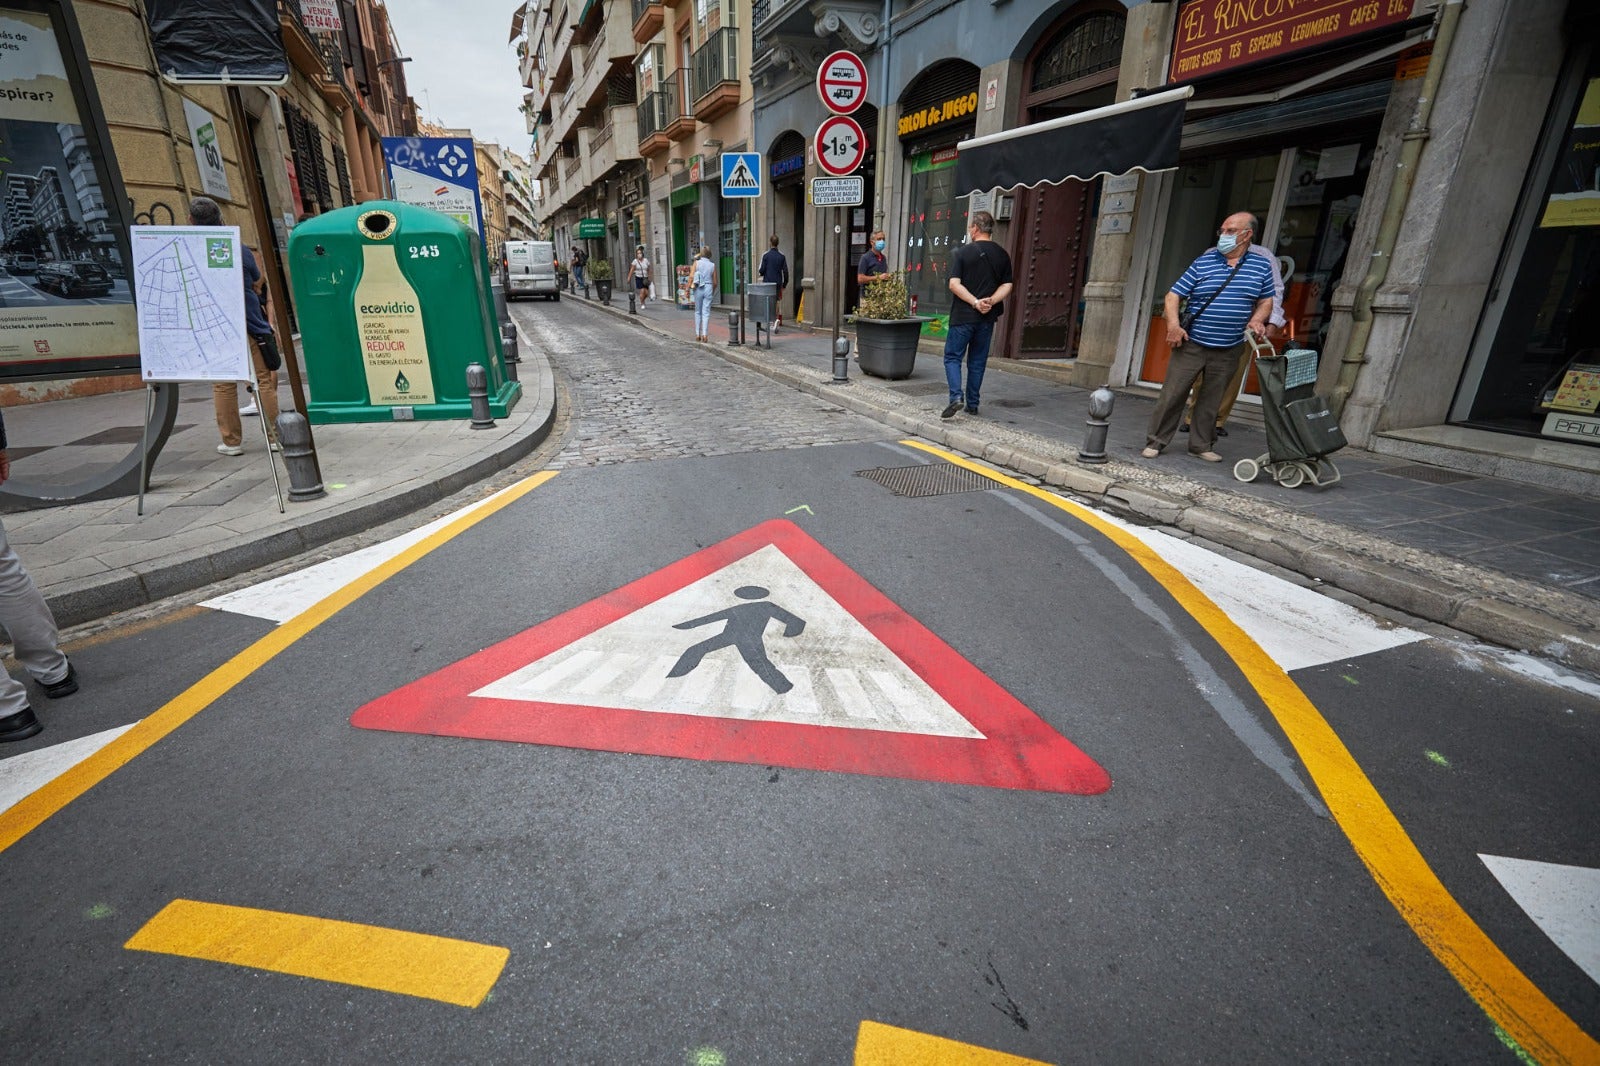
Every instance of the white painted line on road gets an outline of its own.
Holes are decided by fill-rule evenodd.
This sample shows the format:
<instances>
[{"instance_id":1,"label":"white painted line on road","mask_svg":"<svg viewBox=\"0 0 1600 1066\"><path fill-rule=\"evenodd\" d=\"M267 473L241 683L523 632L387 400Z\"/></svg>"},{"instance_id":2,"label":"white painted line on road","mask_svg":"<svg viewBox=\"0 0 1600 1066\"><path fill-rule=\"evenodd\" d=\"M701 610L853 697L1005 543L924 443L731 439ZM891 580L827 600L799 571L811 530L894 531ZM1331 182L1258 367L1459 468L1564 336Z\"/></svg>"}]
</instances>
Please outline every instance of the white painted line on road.
<instances>
[{"instance_id":1,"label":"white painted line on road","mask_svg":"<svg viewBox=\"0 0 1600 1066\"><path fill-rule=\"evenodd\" d=\"M1481 854L1479 858L1518 904L1559 948L1593 980L1600 984L1600 869Z\"/></svg>"},{"instance_id":2,"label":"white painted line on road","mask_svg":"<svg viewBox=\"0 0 1600 1066\"><path fill-rule=\"evenodd\" d=\"M8 809L39 788L95 753L131 728L135 722L126 725L0 760L0 811Z\"/></svg>"},{"instance_id":3,"label":"white painted line on road","mask_svg":"<svg viewBox=\"0 0 1600 1066\"><path fill-rule=\"evenodd\" d=\"M509 488L385 542L202 602L201 606L260 618L279 623L289 620L330 594L393 558L459 518L491 503Z\"/></svg>"},{"instance_id":4,"label":"white painted line on road","mask_svg":"<svg viewBox=\"0 0 1600 1066\"><path fill-rule=\"evenodd\" d=\"M1146 544L1216 604L1286 672L1382 651L1427 639L1427 635L1398 625L1386 624L1363 611L1263 571L1225 557L1202 546L1153 529L1125 522L1101 511L1098 515Z\"/></svg>"}]
</instances>

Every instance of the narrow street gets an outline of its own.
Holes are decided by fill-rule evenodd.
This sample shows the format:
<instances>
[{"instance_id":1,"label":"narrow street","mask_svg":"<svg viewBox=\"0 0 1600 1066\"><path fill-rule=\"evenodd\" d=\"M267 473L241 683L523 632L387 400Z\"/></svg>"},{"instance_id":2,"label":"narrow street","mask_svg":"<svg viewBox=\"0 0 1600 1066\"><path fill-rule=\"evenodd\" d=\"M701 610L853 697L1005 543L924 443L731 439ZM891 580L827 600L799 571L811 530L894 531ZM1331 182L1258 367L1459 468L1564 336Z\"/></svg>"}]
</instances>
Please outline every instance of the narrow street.
<instances>
[{"instance_id":1,"label":"narrow street","mask_svg":"<svg viewBox=\"0 0 1600 1066\"><path fill-rule=\"evenodd\" d=\"M0 1024L12 1061L459 1061L721 1063L910 1062L911 1032L1041 1062L1518 1061L1582 1061L1600 1017L1593 949L1548 920L1569 867L1600 867L1592 813L1600 804L1600 685L1533 658L1491 649L1446 630L1328 596L1206 544L1115 519L732 365L702 348L653 336L574 301L513 305L512 315L555 366L562 421L497 494L463 493L460 512L391 542L113 627L69 647L85 686L0 765L0 890L18 916L0 971L15 997ZM1492 1012L1525 1022L1513 1037Z\"/></svg>"}]
</instances>

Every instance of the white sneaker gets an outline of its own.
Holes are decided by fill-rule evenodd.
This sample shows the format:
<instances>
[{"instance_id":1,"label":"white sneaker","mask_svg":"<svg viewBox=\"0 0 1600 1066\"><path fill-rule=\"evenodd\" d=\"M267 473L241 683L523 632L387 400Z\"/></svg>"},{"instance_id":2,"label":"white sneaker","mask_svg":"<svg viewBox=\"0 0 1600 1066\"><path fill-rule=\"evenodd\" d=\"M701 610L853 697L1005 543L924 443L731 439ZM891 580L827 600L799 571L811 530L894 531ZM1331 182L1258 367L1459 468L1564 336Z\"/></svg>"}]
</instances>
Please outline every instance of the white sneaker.
<instances>
[{"instance_id":1,"label":"white sneaker","mask_svg":"<svg viewBox=\"0 0 1600 1066\"><path fill-rule=\"evenodd\" d=\"M252 416L259 415L259 408L253 400L248 406L240 408L239 412L241 416Z\"/></svg>"},{"instance_id":2,"label":"white sneaker","mask_svg":"<svg viewBox=\"0 0 1600 1066\"><path fill-rule=\"evenodd\" d=\"M217 445L217 451L221 454L229 456L239 456L244 454L244 450L241 446L224 444Z\"/></svg>"}]
</instances>

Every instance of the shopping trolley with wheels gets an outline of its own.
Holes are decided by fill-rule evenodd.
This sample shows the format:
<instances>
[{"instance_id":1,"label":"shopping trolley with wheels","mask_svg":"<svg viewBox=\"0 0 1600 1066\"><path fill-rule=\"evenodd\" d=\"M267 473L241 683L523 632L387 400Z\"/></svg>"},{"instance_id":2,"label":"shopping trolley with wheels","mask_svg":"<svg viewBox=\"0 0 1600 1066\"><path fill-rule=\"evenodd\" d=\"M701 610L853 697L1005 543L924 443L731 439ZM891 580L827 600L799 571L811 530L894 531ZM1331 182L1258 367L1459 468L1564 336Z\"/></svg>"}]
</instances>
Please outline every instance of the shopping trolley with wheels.
<instances>
[{"instance_id":1,"label":"shopping trolley with wheels","mask_svg":"<svg viewBox=\"0 0 1600 1066\"><path fill-rule=\"evenodd\" d=\"M1234 467L1234 477L1243 482L1252 482L1265 470L1279 485L1294 489L1309 480L1313 485L1326 486L1340 481L1338 468L1327 456L1348 444L1325 399L1315 395L1317 352L1292 348L1279 355L1268 342L1247 331L1246 336L1254 355L1260 389L1268 452L1256 458L1239 460Z\"/></svg>"}]
</instances>

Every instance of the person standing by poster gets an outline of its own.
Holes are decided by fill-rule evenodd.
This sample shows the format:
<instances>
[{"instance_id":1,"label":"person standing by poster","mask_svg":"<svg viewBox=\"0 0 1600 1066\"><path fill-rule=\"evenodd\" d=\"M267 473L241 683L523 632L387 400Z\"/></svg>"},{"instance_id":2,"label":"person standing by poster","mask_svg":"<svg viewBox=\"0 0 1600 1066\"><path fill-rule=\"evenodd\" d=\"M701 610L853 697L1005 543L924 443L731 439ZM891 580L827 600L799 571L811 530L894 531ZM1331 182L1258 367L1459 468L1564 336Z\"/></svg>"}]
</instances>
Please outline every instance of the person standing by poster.
<instances>
[{"instance_id":1,"label":"person standing by poster","mask_svg":"<svg viewBox=\"0 0 1600 1066\"><path fill-rule=\"evenodd\" d=\"M270 324L264 314L262 294L266 286L253 253L241 245L240 249L243 269L246 329L250 342L250 356L256 379L255 393L261 416L265 419L271 450L278 451L276 418L279 412L277 392L276 364L281 364ZM222 440L216 450L223 455L238 456L244 454L242 426L236 381L213 383L215 415ZM189 224L196 226L223 226L220 206L208 196L193 198L189 207Z\"/></svg>"}]
</instances>

